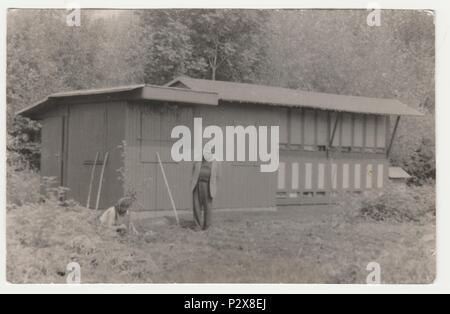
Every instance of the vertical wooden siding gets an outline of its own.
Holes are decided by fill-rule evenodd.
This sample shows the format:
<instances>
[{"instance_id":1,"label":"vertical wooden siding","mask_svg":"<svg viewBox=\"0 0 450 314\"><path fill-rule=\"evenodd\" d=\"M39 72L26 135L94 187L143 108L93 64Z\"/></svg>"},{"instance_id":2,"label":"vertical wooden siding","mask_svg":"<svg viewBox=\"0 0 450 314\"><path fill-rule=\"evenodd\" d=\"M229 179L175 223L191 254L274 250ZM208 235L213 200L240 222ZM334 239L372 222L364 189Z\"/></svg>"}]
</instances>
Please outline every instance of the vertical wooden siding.
<instances>
[{"instance_id":1,"label":"vertical wooden siding","mask_svg":"<svg viewBox=\"0 0 450 314\"><path fill-rule=\"evenodd\" d=\"M70 189L69 196L78 201L84 205L87 198L91 169L97 151L100 157L100 163L96 167L95 178L93 186L93 194L96 195L100 177L100 173L105 153L109 151L109 159L106 165L103 186L100 201L100 208L105 208L111 206L116 203L119 198L123 196L123 190L119 170L123 166L121 148L120 146L124 138L124 122L125 104L122 102L113 102L109 103L101 103L71 104L69 109L68 136L67 187ZM92 197L91 207L95 206L95 197Z\"/></svg>"},{"instance_id":2,"label":"vertical wooden siding","mask_svg":"<svg viewBox=\"0 0 450 314\"><path fill-rule=\"evenodd\" d=\"M275 202L276 186L276 173L261 173L259 162L224 162L219 193L215 202L214 206L218 208L240 208L273 207L277 204ZM221 126L225 135L225 126L236 126L240 125L246 127L251 125L258 126L269 126L276 125L280 126L280 142L287 142L287 126L286 121L288 110L285 108L265 107L239 104L229 104L216 107L198 107L195 113L195 117L202 117L204 126L211 125Z\"/></svg>"},{"instance_id":3,"label":"vertical wooden siding","mask_svg":"<svg viewBox=\"0 0 450 314\"><path fill-rule=\"evenodd\" d=\"M127 105L126 118L126 149L125 164L127 189L137 192L141 208L147 210L157 210L170 209L169 199L162 178L161 172L155 158L157 150L161 155L178 209L188 209L192 207L192 196L189 188L192 172L192 162L174 163L170 157L170 149L173 142L170 138L171 127L180 124L187 125L192 129L193 117L203 117L203 127L210 125L217 125L223 128L225 135L225 125L280 126L280 142L290 148L281 152L285 175L284 190L287 197L297 195L303 202L308 203L310 195L303 192L312 192L322 197L322 192L355 192L369 188L383 188L387 179L387 161L383 154L335 152L331 153L328 160L325 152L307 152L301 149L302 145L315 146L327 146L337 113L308 109L290 109L277 107L236 104L228 104L215 107L201 106L175 106L175 111L161 111L164 105L152 103L138 104ZM259 163L245 162L223 162L219 193L214 202L214 208L275 207L276 201L278 175L273 173L260 173ZM369 115L344 113L340 116L333 145L339 147L353 147L384 148L386 143L386 117ZM311 176L307 179L306 172L310 172Z\"/></svg>"},{"instance_id":4,"label":"vertical wooden siding","mask_svg":"<svg viewBox=\"0 0 450 314\"><path fill-rule=\"evenodd\" d=\"M337 113L320 110L294 108L287 113L281 108L276 107L278 112L272 120L272 125L280 125L280 143L288 143L287 139L290 138L290 144L295 145L328 145L329 135L333 129ZM375 148L385 148L386 144L386 126L388 117L384 116L344 113L341 113L338 122L335 136L333 142L333 146L356 147L360 147ZM286 135L286 126L290 126Z\"/></svg>"},{"instance_id":5,"label":"vertical wooden siding","mask_svg":"<svg viewBox=\"0 0 450 314\"><path fill-rule=\"evenodd\" d=\"M162 210L171 208L169 198L157 160L156 153L160 154L177 208L182 209L190 209L192 201L190 190L190 181L193 163L189 162L176 163L171 160L170 155L171 146L174 141L169 137L173 126L180 124L190 126L193 120L191 107L184 107L179 108L172 106L166 111L167 107L161 104L149 103L141 104L131 103L127 106L126 121L126 146L125 151L126 189L137 193L138 204L142 210Z\"/></svg>"},{"instance_id":6,"label":"vertical wooden siding","mask_svg":"<svg viewBox=\"0 0 450 314\"><path fill-rule=\"evenodd\" d=\"M129 104L127 112L126 141L126 154L125 163L127 188L137 192L139 202L144 210L159 210L170 209L169 199L163 181L159 167L154 158L155 151L161 151L161 146L168 153L164 153L163 163L170 184L177 208L182 209L192 209L192 198L190 187L193 166L193 162L184 162L176 163L167 158L173 141L160 141L169 137L173 126L181 124L190 127L193 134L193 117L203 117L203 126L216 125L223 127L224 133L226 125L252 125L270 122L273 112L270 108L265 110L257 110L235 106L220 106L216 107L196 106L181 106L176 109L176 118L168 111L162 114L148 114L149 110L155 110L159 112L161 105L155 104ZM219 193L213 204L214 208L275 207L275 174L261 174L259 164L253 163L223 162ZM149 133L153 126L161 125L155 133L162 131L158 139ZM173 122L160 123L163 121L171 121Z\"/></svg>"},{"instance_id":7,"label":"vertical wooden siding","mask_svg":"<svg viewBox=\"0 0 450 314\"><path fill-rule=\"evenodd\" d=\"M51 116L53 117L48 117L41 122L42 127L41 132L41 136L42 140L41 145L41 177L50 177L54 178L56 186L63 186L63 162L64 154L63 149L64 141L64 126L65 116Z\"/></svg>"},{"instance_id":8,"label":"vertical wooden siding","mask_svg":"<svg viewBox=\"0 0 450 314\"><path fill-rule=\"evenodd\" d=\"M292 109L285 123L290 126L289 133L286 137L291 140L286 145L282 146L280 154L281 165L277 180L278 184L277 195L279 204L295 204L326 203L331 202L333 197L347 195L367 190L385 188L387 181L388 161L384 153L386 142L387 117L371 115L329 112L309 109ZM319 147L327 145L336 121L337 126L332 145L332 150L328 154Z\"/></svg>"},{"instance_id":9,"label":"vertical wooden siding","mask_svg":"<svg viewBox=\"0 0 450 314\"><path fill-rule=\"evenodd\" d=\"M40 114L37 118L40 122L42 126L41 135L41 177L55 177L58 185L62 186L66 186L67 142L67 105L63 104L55 108ZM55 154L60 154L57 159ZM55 166L55 161L59 165Z\"/></svg>"}]
</instances>

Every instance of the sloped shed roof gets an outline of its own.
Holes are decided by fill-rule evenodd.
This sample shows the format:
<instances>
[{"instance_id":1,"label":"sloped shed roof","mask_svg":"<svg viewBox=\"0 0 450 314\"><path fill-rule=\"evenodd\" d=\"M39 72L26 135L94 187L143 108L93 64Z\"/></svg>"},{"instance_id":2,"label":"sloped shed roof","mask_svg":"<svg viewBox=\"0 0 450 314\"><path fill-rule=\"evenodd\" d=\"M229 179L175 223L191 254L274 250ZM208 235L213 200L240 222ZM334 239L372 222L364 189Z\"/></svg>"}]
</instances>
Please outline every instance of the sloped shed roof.
<instances>
[{"instance_id":1,"label":"sloped shed roof","mask_svg":"<svg viewBox=\"0 0 450 314\"><path fill-rule=\"evenodd\" d=\"M112 95L119 96L123 99L130 100L151 100L166 101L207 105L218 105L218 98L216 93L196 91L185 89L140 84L142 85L138 85L124 86L108 88L71 91L52 94L40 101L28 107L17 112L16 115L21 115L31 117L41 112L46 110L50 107L59 103L58 100L89 96L100 96L103 101L108 101Z\"/></svg>"},{"instance_id":2,"label":"sloped shed roof","mask_svg":"<svg viewBox=\"0 0 450 314\"><path fill-rule=\"evenodd\" d=\"M343 95L303 91L284 88L241 83L197 79L181 76L165 85L169 87L181 84L190 89L196 91L204 91L217 93L221 101L267 104L294 107L307 107L328 110L362 113L378 114L397 115L421 116L421 113L397 100L393 99L385 99Z\"/></svg>"},{"instance_id":3,"label":"sloped shed roof","mask_svg":"<svg viewBox=\"0 0 450 314\"><path fill-rule=\"evenodd\" d=\"M218 105L220 101L225 102L236 102L294 107L303 107L346 112L377 114L419 116L423 114L397 100L351 96L302 91L284 88L250 84L196 79L185 77L179 77L164 86L144 85L135 85L98 89L82 90L52 94L46 98L16 113L17 114L32 117L54 105L58 104L60 99L70 99L88 96L96 96L106 101L110 100L112 95L119 96L123 99L132 100L154 100L207 105Z\"/></svg>"}]
</instances>

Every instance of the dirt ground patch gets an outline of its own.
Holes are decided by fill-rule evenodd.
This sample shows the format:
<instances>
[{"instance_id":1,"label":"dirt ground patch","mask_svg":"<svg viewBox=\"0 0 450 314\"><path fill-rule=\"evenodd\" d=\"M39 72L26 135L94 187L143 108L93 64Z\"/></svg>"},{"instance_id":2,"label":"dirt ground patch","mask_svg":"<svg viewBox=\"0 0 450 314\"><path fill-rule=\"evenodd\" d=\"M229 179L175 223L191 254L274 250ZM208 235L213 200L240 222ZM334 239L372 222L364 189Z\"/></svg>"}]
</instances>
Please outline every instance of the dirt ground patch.
<instances>
[{"instance_id":1,"label":"dirt ground patch","mask_svg":"<svg viewBox=\"0 0 450 314\"><path fill-rule=\"evenodd\" d=\"M380 263L382 283L431 283L435 276L435 224L357 222L349 223L334 213L335 208L322 206L290 208L281 208L276 212L214 212L213 225L208 231L196 231L190 215L181 215L181 226L177 226L172 217L137 219L133 222L141 235L122 237L108 232L98 227L98 213L81 208L53 208L43 205L35 205L7 211L7 280L16 283L65 283L66 265L73 260L81 265L82 282L89 283L263 283L365 283L368 272L366 268L369 262Z\"/></svg>"}]
</instances>

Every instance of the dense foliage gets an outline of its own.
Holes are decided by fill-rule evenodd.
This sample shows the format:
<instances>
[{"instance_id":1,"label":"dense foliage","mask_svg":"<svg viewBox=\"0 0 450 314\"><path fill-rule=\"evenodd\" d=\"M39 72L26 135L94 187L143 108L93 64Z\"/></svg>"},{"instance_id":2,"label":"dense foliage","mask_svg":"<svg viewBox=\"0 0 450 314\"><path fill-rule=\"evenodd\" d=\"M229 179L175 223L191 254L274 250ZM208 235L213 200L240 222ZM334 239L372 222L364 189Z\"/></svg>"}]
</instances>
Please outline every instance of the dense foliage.
<instances>
[{"instance_id":1,"label":"dense foliage","mask_svg":"<svg viewBox=\"0 0 450 314\"><path fill-rule=\"evenodd\" d=\"M436 221L435 186L431 184L425 184L419 187L415 186L409 187L393 184L391 184L384 193L375 192L371 193L367 192L359 197L344 199L339 204L345 217L350 221L357 221L362 220L367 221L403 223L404 222L412 222L422 224L432 223Z\"/></svg>"},{"instance_id":2,"label":"dense foliage","mask_svg":"<svg viewBox=\"0 0 450 314\"><path fill-rule=\"evenodd\" d=\"M81 27L71 27L66 24L66 10L10 10L8 14L7 77L8 129L12 137L17 136L20 128L34 129L34 125L26 126L22 120L14 124L14 113L53 92L68 90L139 83L162 84L181 74L202 78L260 83L321 92L395 98L426 113L426 117L403 119L392 155L393 161L410 172L419 184L435 177L434 139L434 22L431 13L423 11L382 11L381 26L367 26L367 10L174 10L106 11L82 10ZM12 150L25 156L33 166L35 154L30 152L30 147L23 149L13 145Z\"/></svg>"},{"instance_id":3,"label":"dense foliage","mask_svg":"<svg viewBox=\"0 0 450 314\"><path fill-rule=\"evenodd\" d=\"M16 116L8 135L7 140L7 145L8 161L9 165L18 171L26 169L39 169L40 163L40 124L37 122L20 116Z\"/></svg>"}]
</instances>

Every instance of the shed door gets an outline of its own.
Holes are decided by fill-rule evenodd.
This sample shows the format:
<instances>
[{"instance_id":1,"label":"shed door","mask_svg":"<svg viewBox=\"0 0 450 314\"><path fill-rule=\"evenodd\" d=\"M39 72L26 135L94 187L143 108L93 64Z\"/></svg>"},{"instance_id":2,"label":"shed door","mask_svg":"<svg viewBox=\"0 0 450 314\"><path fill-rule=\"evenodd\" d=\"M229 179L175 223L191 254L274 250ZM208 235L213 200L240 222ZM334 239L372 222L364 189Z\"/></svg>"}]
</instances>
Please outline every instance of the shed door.
<instances>
[{"instance_id":1,"label":"shed door","mask_svg":"<svg viewBox=\"0 0 450 314\"><path fill-rule=\"evenodd\" d=\"M161 170L157 160L156 154L159 153L174 200L177 208L182 209L186 209L191 207L192 199L190 188L190 181L192 174L192 163L183 161L179 163L173 161L171 155L171 150L172 146L176 140L171 138L171 132L174 127L180 125L186 125L193 131L193 108L179 106L175 109L165 106L154 106L146 109L141 114L141 163L146 164L145 168L149 171L150 180L141 187L148 189L144 196L144 203L147 208L162 210L171 209L171 203Z\"/></svg>"},{"instance_id":2,"label":"shed door","mask_svg":"<svg viewBox=\"0 0 450 314\"><path fill-rule=\"evenodd\" d=\"M55 177L55 185L60 186L62 185L63 153L63 131L64 117L51 117L44 120L42 125L41 136L41 143L42 147L41 156L41 175L44 177Z\"/></svg>"}]
</instances>

